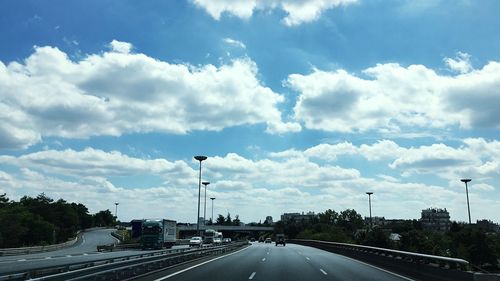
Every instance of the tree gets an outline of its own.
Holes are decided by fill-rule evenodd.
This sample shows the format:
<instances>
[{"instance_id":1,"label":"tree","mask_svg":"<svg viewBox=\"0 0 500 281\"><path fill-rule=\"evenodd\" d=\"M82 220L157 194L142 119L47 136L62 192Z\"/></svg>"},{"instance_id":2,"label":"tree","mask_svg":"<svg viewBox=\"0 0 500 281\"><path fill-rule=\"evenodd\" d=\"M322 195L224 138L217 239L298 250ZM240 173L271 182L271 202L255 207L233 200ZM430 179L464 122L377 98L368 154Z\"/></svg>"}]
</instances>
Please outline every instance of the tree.
<instances>
[{"instance_id":1,"label":"tree","mask_svg":"<svg viewBox=\"0 0 500 281\"><path fill-rule=\"evenodd\" d=\"M236 215L234 220L233 221L233 225L238 226L240 225L240 222L239 215Z\"/></svg>"},{"instance_id":2,"label":"tree","mask_svg":"<svg viewBox=\"0 0 500 281\"><path fill-rule=\"evenodd\" d=\"M319 218L319 223L328 224L332 224L336 223L339 217L339 215L336 211L329 209L324 212L325 213L320 213L318 214Z\"/></svg>"},{"instance_id":3,"label":"tree","mask_svg":"<svg viewBox=\"0 0 500 281\"><path fill-rule=\"evenodd\" d=\"M215 224L218 225L224 225L225 223L225 219L223 215L219 214Z\"/></svg>"},{"instance_id":4,"label":"tree","mask_svg":"<svg viewBox=\"0 0 500 281\"><path fill-rule=\"evenodd\" d=\"M336 224L341 227L352 233L353 233L358 229L362 228L363 226L363 220L361 215L357 213L354 209L347 209L345 210L340 212L338 219Z\"/></svg>"},{"instance_id":5,"label":"tree","mask_svg":"<svg viewBox=\"0 0 500 281\"><path fill-rule=\"evenodd\" d=\"M232 221L230 213L228 212L225 220L225 224L228 225L232 225Z\"/></svg>"}]
</instances>

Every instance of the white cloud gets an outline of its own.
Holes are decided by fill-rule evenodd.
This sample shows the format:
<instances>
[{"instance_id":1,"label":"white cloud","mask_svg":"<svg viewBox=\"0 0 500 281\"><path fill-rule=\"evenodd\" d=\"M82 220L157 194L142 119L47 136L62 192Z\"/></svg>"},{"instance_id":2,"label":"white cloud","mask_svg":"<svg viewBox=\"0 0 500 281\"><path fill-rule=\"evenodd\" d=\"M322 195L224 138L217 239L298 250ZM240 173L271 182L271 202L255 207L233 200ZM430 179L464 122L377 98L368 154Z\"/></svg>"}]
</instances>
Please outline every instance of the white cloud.
<instances>
[{"instance_id":1,"label":"white cloud","mask_svg":"<svg viewBox=\"0 0 500 281\"><path fill-rule=\"evenodd\" d=\"M375 192L372 202L374 214L391 218L417 218L421 209L436 206L450 209L453 219L465 219L466 213L462 213L464 196L460 176L473 177L473 183L469 190L475 217L483 219L483 214L492 214L486 209L500 206L500 202L493 192L500 177L497 170L481 175L480 166L489 163L499 163L498 148L499 142L480 139L466 139L460 147L454 148L443 144L406 148L385 140L357 146L350 143L322 144L303 150L290 150L270 153L271 158L256 160L249 159L235 153L229 153L224 156L210 156L203 164L203 179L211 182L207 189L207 197L216 197L214 214L239 214L242 219L247 222L271 215L277 218L283 212L312 210L318 212L331 208L338 210L353 208L362 214L367 215L365 192L369 189ZM194 222L198 192L197 162L193 159L188 163L182 160L150 159L135 158L117 151L106 152L91 147L80 151L70 150L52 150L35 152L17 156L0 156L0 193L6 192L9 198L16 199L24 195L35 196L42 192L55 199L60 198L85 204L94 212L115 206L111 202L120 202L119 213L122 219L167 217L186 222ZM390 174L378 174L373 178L363 177L355 167L344 167L333 164L341 156L360 156L370 159L363 167L372 167L370 161L385 161L385 167L392 163L393 169ZM429 173L449 180L449 186L431 185L407 180L393 175L398 172ZM132 187L121 184L116 179L136 176L140 178L159 177L164 181L155 185L139 183ZM469 157L472 161L454 161L463 157ZM421 165L435 161L444 165ZM487 218L498 220L497 214L493 214ZM142 209L136 206L149 206Z\"/></svg>"},{"instance_id":2,"label":"white cloud","mask_svg":"<svg viewBox=\"0 0 500 281\"><path fill-rule=\"evenodd\" d=\"M331 72L315 70L309 75L290 74L285 84L300 94L294 109L296 120L304 123L307 128L336 132L344 132L355 133L373 131L395 135L402 130L406 132L426 128L450 128L458 125L463 128L500 128L500 62L490 62L481 69L455 76L443 76L422 65L412 65L405 67L393 63L376 65L363 71L371 79L365 79L343 70Z\"/></svg>"},{"instance_id":3,"label":"white cloud","mask_svg":"<svg viewBox=\"0 0 500 281\"><path fill-rule=\"evenodd\" d=\"M234 39L229 38L225 38L223 39L224 43L225 43L231 46L240 48L245 49L246 49L246 45L242 42Z\"/></svg>"},{"instance_id":4,"label":"white cloud","mask_svg":"<svg viewBox=\"0 0 500 281\"><path fill-rule=\"evenodd\" d=\"M220 0L216 1L210 0L190 0L196 5L205 9L215 20L220 20L222 14L225 13L244 19L250 18L256 10L262 10L267 11L277 9L284 11L287 15L282 21L288 26L294 26L317 20L324 11L341 6L346 6L357 2L357 0L309 0L305 1L287 0Z\"/></svg>"},{"instance_id":5,"label":"white cloud","mask_svg":"<svg viewBox=\"0 0 500 281\"><path fill-rule=\"evenodd\" d=\"M470 62L470 55L466 53L458 52L456 58L456 59L449 58L445 58L444 61L447 66L452 70L460 73L463 74L467 73L473 70L472 66Z\"/></svg>"},{"instance_id":6,"label":"white cloud","mask_svg":"<svg viewBox=\"0 0 500 281\"><path fill-rule=\"evenodd\" d=\"M89 56L79 61L71 61L65 53L54 47L36 47L35 52L22 63L13 62L7 65L0 63L0 148L23 148L38 142L42 137L53 136L68 138L81 138L104 135L118 136L125 133L162 132L180 134L195 130L205 130L218 131L228 127L263 123L267 124L267 133L282 133L301 130L300 124L282 121L277 105L285 100L283 96L262 85L258 78L258 69L254 62L246 58L233 60L230 64L220 66L208 65L197 67L160 61L142 54L130 54L131 44L114 40L111 44L112 51Z\"/></svg>"},{"instance_id":7,"label":"white cloud","mask_svg":"<svg viewBox=\"0 0 500 281\"><path fill-rule=\"evenodd\" d=\"M116 52L125 54L129 54L132 49L132 44L125 42L114 40L111 41L110 46L111 50Z\"/></svg>"}]
</instances>

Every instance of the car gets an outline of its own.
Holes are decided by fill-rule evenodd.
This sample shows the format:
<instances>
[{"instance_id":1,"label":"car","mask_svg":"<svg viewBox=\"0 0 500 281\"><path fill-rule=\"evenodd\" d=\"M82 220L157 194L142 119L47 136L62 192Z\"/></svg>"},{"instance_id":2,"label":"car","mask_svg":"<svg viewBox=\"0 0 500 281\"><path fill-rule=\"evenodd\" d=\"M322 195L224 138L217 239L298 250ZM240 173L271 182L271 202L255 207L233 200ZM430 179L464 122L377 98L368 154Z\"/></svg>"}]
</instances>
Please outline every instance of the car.
<instances>
[{"instance_id":1,"label":"car","mask_svg":"<svg viewBox=\"0 0 500 281\"><path fill-rule=\"evenodd\" d=\"M278 234L277 233L276 238L275 246L277 246L281 244L281 245L286 246L286 243L284 234Z\"/></svg>"},{"instance_id":2,"label":"car","mask_svg":"<svg viewBox=\"0 0 500 281\"><path fill-rule=\"evenodd\" d=\"M271 237L270 239L269 237L265 239L265 243L272 243Z\"/></svg>"},{"instance_id":3,"label":"car","mask_svg":"<svg viewBox=\"0 0 500 281\"><path fill-rule=\"evenodd\" d=\"M192 237L189 241L189 246L192 247L201 247L203 243L202 237L196 236L194 237Z\"/></svg>"},{"instance_id":4,"label":"car","mask_svg":"<svg viewBox=\"0 0 500 281\"><path fill-rule=\"evenodd\" d=\"M213 239L213 244L216 245L221 245L222 243L222 239L218 237L217 237Z\"/></svg>"},{"instance_id":5,"label":"car","mask_svg":"<svg viewBox=\"0 0 500 281\"><path fill-rule=\"evenodd\" d=\"M250 242L255 242L255 238L251 237L253 238L250 238Z\"/></svg>"},{"instance_id":6,"label":"car","mask_svg":"<svg viewBox=\"0 0 500 281\"><path fill-rule=\"evenodd\" d=\"M259 237L258 243L259 241L259 243L264 242L264 238L263 237Z\"/></svg>"},{"instance_id":7,"label":"car","mask_svg":"<svg viewBox=\"0 0 500 281\"><path fill-rule=\"evenodd\" d=\"M222 241L223 244L226 244L231 243L231 238L223 238Z\"/></svg>"}]
</instances>

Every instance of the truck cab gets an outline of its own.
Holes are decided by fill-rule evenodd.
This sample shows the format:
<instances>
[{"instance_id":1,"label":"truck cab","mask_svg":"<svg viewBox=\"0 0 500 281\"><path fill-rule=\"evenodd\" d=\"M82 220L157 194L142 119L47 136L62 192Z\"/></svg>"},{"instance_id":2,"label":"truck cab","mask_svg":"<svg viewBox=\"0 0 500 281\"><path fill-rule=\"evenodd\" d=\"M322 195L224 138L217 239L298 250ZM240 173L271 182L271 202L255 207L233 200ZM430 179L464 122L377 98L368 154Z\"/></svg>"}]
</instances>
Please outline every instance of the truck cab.
<instances>
[{"instance_id":1,"label":"truck cab","mask_svg":"<svg viewBox=\"0 0 500 281\"><path fill-rule=\"evenodd\" d=\"M168 220L144 220L142 223L141 248L144 249L160 249L164 247L170 248L175 245L176 239L176 222Z\"/></svg>"}]
</instances>

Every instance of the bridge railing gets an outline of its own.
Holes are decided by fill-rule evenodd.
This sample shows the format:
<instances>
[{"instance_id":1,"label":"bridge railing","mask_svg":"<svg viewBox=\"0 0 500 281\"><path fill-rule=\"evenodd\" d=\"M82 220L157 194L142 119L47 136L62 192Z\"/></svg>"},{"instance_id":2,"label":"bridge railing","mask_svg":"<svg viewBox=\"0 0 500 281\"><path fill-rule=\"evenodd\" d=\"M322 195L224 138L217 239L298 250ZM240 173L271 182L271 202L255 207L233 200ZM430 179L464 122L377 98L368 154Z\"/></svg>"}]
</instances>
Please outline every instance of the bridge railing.
<instances>
[{"instance_id":1,"label":"bridge railing","mask_svg":"<svg viewBox=\"0 0 500 281\"><path fill-rule=\"evenodd\" d=\"M475 280L474 275L470 270L470 265L468 261L462 259L423 254L396 250L367 246L342 243L325 241L311 240L293 239L287 241L290 243L299 244L318 248L343 255L349 257L404 275L423 280L441 280L445 281L452 280Z\"/></svg>"}]
</instances>

